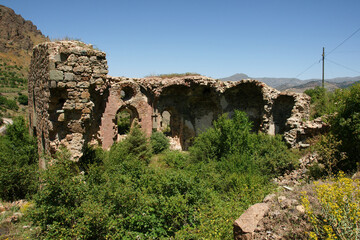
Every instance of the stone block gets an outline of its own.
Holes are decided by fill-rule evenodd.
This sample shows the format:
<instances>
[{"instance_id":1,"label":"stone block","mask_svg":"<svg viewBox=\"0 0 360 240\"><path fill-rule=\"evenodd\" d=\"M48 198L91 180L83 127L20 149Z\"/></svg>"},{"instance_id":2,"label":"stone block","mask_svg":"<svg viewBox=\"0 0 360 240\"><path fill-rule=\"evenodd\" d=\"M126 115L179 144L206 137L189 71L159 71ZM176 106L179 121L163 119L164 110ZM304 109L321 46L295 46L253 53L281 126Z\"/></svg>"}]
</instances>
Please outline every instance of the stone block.
<instances>
[{"instance_id":1,"label":"stone block","mask_svg":"<svg viewBox=\"0 0 360 240\"><path fill-rule=\"evenodd\" d=\"M91 62L96 62L97 61L97 57L95 56L91 56L90 59Z\"/></svg>"},{"instance_id":2,"label":"stone block","mask_svg":"<svg viewBox=\"0 0 360 240\"><path fill-rule=\"evenodd\" d=\"M61 55L59 54L57 54L53 56L53 60L56 62L61 62Z\"/></svg>"},{"instance_id":3,"label":"stone block","mask_svg":"<svg viewBox=\"0 0 360 240\"><path fill-rule=\"evenodd\" d=\"M67 82L66 85L68 88L75 88L76 86L76 82Z\"/></svg>"},{"instance_id":4,"label":"stone block","mask_svg":"<svg viewBox=\"0 0 360 240\"><path fill-rule=\"evenodd\" d=\"M66 81L70 81L74 80L74 74L72 73L65 73L64 76L65 74L64 80Z\"/></svg>"},{"instance_id":5,"label":"stone block","mask_svg":"<svg viewBox=\"0 0 360 240\"><path fill-rule=\"evenodd\" d=\"M74 73L79 74L80 74L85 71L85 68L82 66L77 66L73 68Z\"/></svg>"},{"instance_id":6,"label":"stone block","mask_svg":"<svg viewBox=\"0 0 360 240\"><path fill-rule=\"evenodd\" d=\"M63 113L59 114L58 119L59 122L61 122L65 121L65 115L66 114Z\"/></svg>"},{"instance_id":7,"label":"stone block","mask_svg":"<svg viewBox=\"0 0 360 240\"><path fill-rule=\"evenodd\" d=\"M89 88L90 84L90 82L79 82L77 85L78 87L83 88Z\"/></svg>"},{"instance_id":8,"label":"stone block","mask_svg":"<svg viewBox=\"0 0 360 240\"><path fill-rule=\"evenodd\" d=\"M64 77L64 75L62 71L56 70L50 70L49 75L50 80L58 81L62 81Z\"/></svg>"},{"instance_id":9,"label":"stone block","mask_svg":"<svg viewBox=\"0 0 360 240\"><path fill-rule=\"evenodd\" d=\"M90 98L90 93L85 91L81 93L81 98L86 99Z\"/></svg>"},{"instance_id":10,"label":"stone block","mask_svg":"<svg viewBox=\"0 0 360 240\"><path fill-rule=\"evenodd\" d=\"M58 82L57 87L60 88L65 88L66 87L66 83L62 82Z\"/></svg>"},{"instance_id":11,"label":"stone block","mask_svg":"<svg viewBox=\"0 0 360 240\"><path fill-rule=\"evenodd\" d=\"M59 67L58 66L58 70L65 71L63 72L68 72L72 71L72 66L64 65Z\"/></svg>"},{"instance_id":12,"label":"stone block","mask_svg":"<svg viewBox=\"0 0 360 240\"><path fill-rule=\"evenodd\" d=\"M51 81L50 84L50 88L56 88L57 86L57 82L55 81Z\"/></svg>"},{"instance_id":13,"label":"stone block","mask_svg":"<svg viewBox=\"0 0 360 240\"><path fill-rule=\"evenodd\" d=\"M75 107L76 105L75 109L77 110L80 110L84 108L86 106L82 103L76 103Z\"/></svg>"},{"instance_id":14,"label":"stone block","mask_svg":"<svg viewBox=\"0 0 360 240\"><path fill-rule=\"evenodd\" d=\"M48 67L49 72L51 70L55 70L56 68L55 62L51 61L50 60Z\"/></svg>"},{"instance_id":15,"label":"stone block","mask_svg":"<svg viewBox=\"0 0 360 240\"><path fill-rule=\"evenodd\" d=\"M86 113L91 113L91 110L89 108L84 108L82 111L82 113L88 114Z\"/></svg>"}]
</instances>

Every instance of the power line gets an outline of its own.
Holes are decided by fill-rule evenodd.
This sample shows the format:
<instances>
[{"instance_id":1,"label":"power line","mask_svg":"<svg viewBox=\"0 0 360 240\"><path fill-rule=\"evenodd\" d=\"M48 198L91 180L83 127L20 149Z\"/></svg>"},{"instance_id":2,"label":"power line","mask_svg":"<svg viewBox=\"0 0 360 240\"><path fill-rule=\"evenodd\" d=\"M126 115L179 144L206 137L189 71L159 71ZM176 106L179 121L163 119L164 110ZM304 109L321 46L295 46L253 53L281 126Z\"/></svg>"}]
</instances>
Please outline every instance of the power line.
<instances>
[{"instance_id":1,"label":"power line","mask_svg":"<svg viewBox=\"0 0 360 240\"><path fill-rule=\"evenodd\" d=\"M348 70L358 73L360 73L360 71L355 70L351 68L345 66L341 64L331 60L327 58L324 59L334 64L342 67Z\"/></svg>"},{"instance_id":2,"label":"power line","mask_svg":"<svg viewBox=\"0 0 360 240\"><path fill-rule=\"evenodd\" d=\"M328 53L325 56L325 57L332 53L333 52L347 41L351 38L357 33L360 31L360 27L355 31L348 37L344 40ZM319 59L319 60L310 65L310 66L303 71L298 74L295 78L297 78L306 72L314 66L322 61L322 59ZM351 69L347 68L347 67L340 64L337 65L341 66L348 69L352 71L358 72L358 71ZM335 64L337 64L338 63L332 62ZM331 60L330 61L331 63Z\"/></svg>"},{"instance_id":3,"label":"power line","mask_svg":"<svg viewBox=\"0 0 360 240\"><path fill-rule=\"evenodd\" d=\"M342 45L348 40L353 37L356 33L360 31L360 27L348 37L339 44L332 50L325 55L327 56L329 55Z\"/></svg>"},{"instance_id":4,"label":"power line","mask_svg":"<svg viewBox=\"0 0 360 240\"><path fill-rule=\"evenodd\" d=\"M319 60L310 65L310 66L296 76L295 78L297 78L310 69L317 64L319 64L321 60L320 58Z\"/></svg>"}]
</instances>

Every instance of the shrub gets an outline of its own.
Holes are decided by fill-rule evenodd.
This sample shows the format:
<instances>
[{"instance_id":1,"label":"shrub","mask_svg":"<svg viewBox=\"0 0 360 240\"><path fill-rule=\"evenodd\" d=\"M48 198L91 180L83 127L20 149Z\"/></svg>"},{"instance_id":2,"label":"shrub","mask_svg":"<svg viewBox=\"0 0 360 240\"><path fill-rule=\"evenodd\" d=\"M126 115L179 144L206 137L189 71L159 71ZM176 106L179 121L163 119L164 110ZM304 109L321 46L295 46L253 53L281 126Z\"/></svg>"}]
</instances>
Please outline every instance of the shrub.
<instances>
[{"instance_id":1,"label":"shrub","mask_svg":"<svg viewBox=\"0 0 360 240\"><path fill-rule=\"evenodd\" d=\"M313 89L309 89L304 91L304 93L305 93L311 97L311 118L315 118L328 114L334 113L336 109L335 101L335 97L334 93L328 91L324 88L318 86Z\"/></svg>"},{"instance_id":2,"label":"shrub","mask_svg":"<svg viewBox=\"0 0 360 240\"><path fill-rule=\"evenodd\" d=\"M220 160L228 155L239 153L243 153L249 149L249 137L251 128L251 124L248 119L245 113L236 110L232 119L228 118L227 114L220 116L218 120L214 122L214 126L201 134L196 138L193 145L190 149L190 151L194 161L199 161Z\"/></svg>"},{"instance_id":3,"label":"shrub","mask_svg":"<svg viewBox=\"0 0 360 240\"><path fill-rule=\"evenodd\" d=\"M91 206L84 211L84 206L89 186L85 183L85 176L79 173L76 163L70 160L70 154L66 151L57 154L57 159L52 161L47 170L42 172L41 176L42 182L41 190L34 197L35 208L28 212L35 225L40 227L42 235L49 239L54 238L58 239L63 238L68 239L77 236L84 237L84 230L97 230L97 228L92 228L90 224L85 227L81 224L85 221L84 217L88 214L88 216L97 211L97 206ZM96 237L96 231L90 235L86 235L85 238L92 236ZM87 220L91 221L90 216Z\"/></svg>"},{"instance_id":4,"label":"shrub","mask_svg":"<svg viewBox=\"0 0 360 240\"><path fill-rule=\"evenodd\" d=\"M315 187L315 194L316 200L317 201L310 203L309 198L305 192L302 198L302 203L305 208L309 220L313 228L313 232L309 232L310 239L357 239L360 235L359 227L360 221L360 184L359 180L353 180L344 176L344 175L341 171L333 182L323 183L316 182Z\"/></svg>"},{"instance_id":5,"label":"shrub","mask_svg":"<svg viewBox=\"0 0 360 240\"><path fill-rule=\"evenodd\" d=\"M292 170L298 167L299 163L298 161L299 155L295 150L289 149L283 141L280 135L275 136L271 136L263 133L260 133L253 137L255 138L255 144L252 146L253 150L252 156L256 159L255 161L257 165L262 173L274 176L278 176L285 173L288 170Z\"/></svg>"},{"instance_id":6,"label":"shrub","mask_svg":"<svg viewBox=\"0 0 360 240\"><path fill-rule=\"evenodd\" d=\"M224 117L214 125L218 128L209 130L199 140L195 140L198 145L189 154L178 152L165 151L160 157L168 166L148 164L151 154L149 141L138 127L132 129L124 141L114 144L108 153L98 153L93 149L86 150L81 160L81 169L86 169L85 174L81 174L77 164L70 162L66 152L60 155L42 176L42 190L34 197L35 207L29 210L31 221L40 228L40 235L31 237L35 239L170 239L232 239L232 222L250 205L261 200L272 188L268 174L260 171L258 160L268 161L264 156L270 157L265 148L272 144L276 146L278 139L271 141L263 136L257 140L257 134L250 134L250 125L243 113L236 112L236 121ZM254 147L264 144L264 149L255 154ZM208 156L207 148L214 152ZM246 123L237 127L235 123ZM285 148L277 154L284 154ZM232 142L239 145L231 146ZM231 153L222 152L222 149ZM210 156L217 157L212 160ZM282 157L277 156L282 162ZM105 154L105 159L101 160Z\"/></svg>"},{"instance_id":7,"label":"shrub","mask_svg":"<svg viewBox=\"0 0 360 240\"><path fill-rule=\"evenodd\" d=\"M15 100L8 99L5 97L4 96L0 96L0 106L3 106L8 109L13 110L18 110L19 108Z\"/></svg>"},{"instance_id":8,"label":"shrub","mask_svg":"<svg viewBox=\"0 0 360 240\"><path fill-rule=\"evenodd\" d=\"M37 173L38 168L37 161L38 160L36 140L29 135L27 127L23 118L20 117L15 119L13 124L7 126L7 131L5 136L0 137L0 185L1 189L0 194L0 198L7 201L11 201L24 198L27 196L29 197L36 192L38 184Z\"/></svg>"},{"instance_id":9,"label":"shrub","mask_svg":"<svg viewBox=\"0 0 360 240\"><path fill-rule=\"evenodd\" d=\"M315 165L313 170L316 170L316 166L318 166L318 170L323 171L323 176L325 173L330 176L334 173L339 171L340 164L345 161L347 161L347 157L345 152L340 152L342 141L336 139L332 132L324 135L320 136L320 141L315 145L315 149L318 154L318 164Z\"/></svg>"},{"instance_id":10,"label":"shrub","mask_svg":"<svg viewBox=\"0 0 360 240\"><path fill-rule=\"evenodd\" d=\"M24 105L28 105L28 96L20 94L18 97L18 100L19 104Z\"/></svg>"},{"instance_id":11,"label":"shrub","mask_svg":"<svg viewBox=\"0 0 360 240\"><path fill-rule=\"evenodd\" d=\"M166 152L165 153L164 160L167 165L171 167L176 168L182 169L189 165L189 157L187 154L177 151L168 151Z\"/></svg>"},{"instance_id":12,"label":"shrub","mask_svg":"<svg viewBox=\"0 0 360 240\"><path fill-rule=\"evenodd\" d=\"M330 120L331 126L331 131L335 138L340 141L339 152L346 152L348 158L344 161L339 162L338 167L344 170L352 170L360 160L360 83L349 88L342 91L337 92L337 100L338 110L336 115Z\"/></svg>"},{"instance_id":13,"label":"shrub","mask_svg":"<svg viewBox=\"0 0 360 240\"><path fill-rule=\"evenodd\" d=\"M298 163L296 159L298 156L288 149L280 136L271 136L263 134L250 133L251 125L245 113L239 111L235 111L233 118L229 119L226 115L221 116L218 120L214 122L214 127L209 129L196 138L193 147L190 148L191 157L195 162L216 160L224 162L224 166L229 165L229 170L234 169L241 172L252 171L258 171L262 174L274 176L284 173L285 171L294 169Z\"/></svg>"},{"instance_id":14,"label":"shrub","mask_svg":"<svg viewBox=\"0 0 360 240\"><path fill-rule=\"evenodd\" d=\"M152 133L150 140L151 145L154 153L157 154L163 152L163 151L168 149L170 145L169 140L164 134L165 133L159 132L156 132Z\"/></svg>"},{"instance_id":15,"label":"shrub","mask_svg":"<svg viewBox=\"0 0 360 240\"><path fill-rule=\"evenodd\" d=\"M148 139L138 125L135 125L130 131L127 137L122 141L114 144L109 151L108 160L109 161L114 164L120 163L126 159L135 159L142 160L147 163L150 161L151 154L152 150Z\"/></svg>"}]
</instances>

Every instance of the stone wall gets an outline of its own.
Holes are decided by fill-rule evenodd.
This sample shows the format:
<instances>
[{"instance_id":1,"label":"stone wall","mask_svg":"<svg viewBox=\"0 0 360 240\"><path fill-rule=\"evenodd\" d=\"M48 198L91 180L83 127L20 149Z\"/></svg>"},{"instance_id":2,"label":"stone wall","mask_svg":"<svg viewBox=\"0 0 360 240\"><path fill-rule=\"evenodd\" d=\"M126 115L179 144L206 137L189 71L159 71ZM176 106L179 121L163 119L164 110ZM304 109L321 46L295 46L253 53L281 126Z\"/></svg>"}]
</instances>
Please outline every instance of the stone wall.
<instances>
[{"instance_id":1,"label":"stone wall","mask_svg":"<svg viewBox=\"0 0 360 240\"><path fill-rule=\"evenodd\" d=\"M116 120L120 113L127 113L132 124L136 121L146 134L150 135L152 131L166 131L172 143L173 148L186 150L191 144L195 136L210 126L219 115L227 112L230 116L238 109L246 112L253 123L253 132L261 131L273 135L279 133L288 136L287 140L291 146L295 145L298 123L309 118L309 97L303 94L280 92L258 81L249 79L236 82L224 82L202 76L190 76L165 79L156 77L136 79L121 77L112 77L107 75L107 63L104 52L94 50L92 46L76 41L62 41L40 44L34 48L29 77L29 107L31 131L37 136L39 153L53 154L62 146L68 148L74 160L78 160L82 155L82 150L87 144L100 145L105 149L109 149L113 143L125 137L120 133ZM41 160L41 167L45 168L45 162Z\"/></svg>"}]
</instances>

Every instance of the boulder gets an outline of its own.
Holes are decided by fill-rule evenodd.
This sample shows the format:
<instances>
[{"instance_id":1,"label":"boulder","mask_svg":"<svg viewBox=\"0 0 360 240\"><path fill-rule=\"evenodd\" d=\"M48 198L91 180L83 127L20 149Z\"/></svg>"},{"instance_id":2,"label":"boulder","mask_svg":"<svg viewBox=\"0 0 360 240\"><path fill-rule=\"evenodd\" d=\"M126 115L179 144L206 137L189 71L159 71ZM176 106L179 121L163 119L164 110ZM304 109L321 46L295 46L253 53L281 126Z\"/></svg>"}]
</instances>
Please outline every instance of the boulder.
<instances>
[{"instance_id":1,"label":"boulder","mask_svg":"<svg viewBox=\"0 0 360 240\"><path fill-rule=\"evenodd\" d=\"M261 219L266 215L269 210L269 206L265 203L256 203L258 204L253 205L249 208L236 220L235 221L233 225L234 239L237 240L248 240L252 239L253 234L257 226Z\"/></svg>"}]
</instances>

